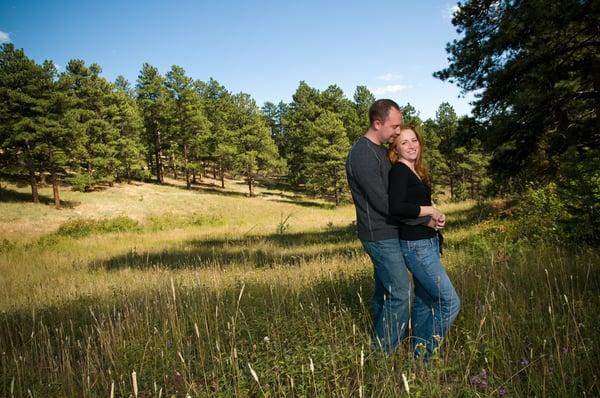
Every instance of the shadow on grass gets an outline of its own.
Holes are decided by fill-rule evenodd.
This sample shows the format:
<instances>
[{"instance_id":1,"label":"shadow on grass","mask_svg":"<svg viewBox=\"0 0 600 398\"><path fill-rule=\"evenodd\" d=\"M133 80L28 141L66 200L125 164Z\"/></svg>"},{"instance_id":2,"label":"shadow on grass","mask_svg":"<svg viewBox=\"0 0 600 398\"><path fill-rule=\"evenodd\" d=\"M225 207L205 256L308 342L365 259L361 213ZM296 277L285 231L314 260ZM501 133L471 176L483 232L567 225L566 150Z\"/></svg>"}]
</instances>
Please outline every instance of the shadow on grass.
<instances>
[{"instance_id":1,"label":"shadow on grass","mask_svg":"<svg viewBox=\"0 0 600 398\"><path fill-rule=\"evenodd\" d=\"M32 203L32 197L31 193L26 193L13 190L2 187L0 190L0 203ZM41 204L48 205L54 205L54 201L53 197L39 194L39 200ZM69 201L61 200L61 206L68 208L74 208L81 203L74 201Z\"/></svg>"},{"instance_id":2,"label":"shadow on grass","mask_svg":"<svg viewBox=\"0 0 600 398\"><path fill-rule=\"evenodd\" d=\"M276 234L265 236L251 236L230 239L192 240L181 243L184 248L169 249L154 253L148 252L139 253L134 251L97 263L91 264L91 268L119 269L128 267L141 269L156 268L176 269L181 268L212 268L223 269L235 264L245 264L255 267L271 267L276 265L291 266L298 266L304 263L320 259L324 261L332 257L341 257L348 258L355 257L359 251L351 245L357 242L355 234L355 226L351 225L344 227L333 227L321 232L312 232L289 234ZM340 247L318 248L322 245L339 245Z\"/></svg>"},{"instance_id":3,"label":"shadow on grass","mask_svg":"<svg viewBox=\"0 0 600 398\"><path fill-rule=\"evenodd\" d=\"M189 191L185 185L168 182L164 182L162 185L176 188L191 192L207 193L231 197L249 197L249 192L240 192L228 190L217 185L199 182L192 184ZM302 198L301 200L297 195L291 194L268 192L264 192L255 195L254 197L263 197L278 196L284 198L280 200L276 199L270 199L270 201L297 205L307 207L315 207L327 209L333 209L336 207L331 203L323 203ZM245 183L237 182L233 182L238 185L245 185Z\"/></svg>"},{"instance_id":4,"label":"shadow on grass","mask_svg":"<svg viewBox=\"0 0 600 398\"><path fill-rule=\"evenodd\" d=\"M342 316L347 311L353 320L345 324L345 332L351 333L353 323L369 330L371 326L370 312L373 280L371 273L360 272L352 274L338 273L325 275L305 286L297 287L289 281L273 285L271 281L248 281L244 283L244 295L240 295L241 284L218 287L209 287L202 285L182 287L175 285L177 303L172 300L174 292L168 282L142 291L119 290L107 295L82 295L76 298L51 304L37 303L33 313L30 308L12 309L0 312L0 320L4 327L0 329L0 341L9 351L32 350L32 324L41 329L35 336L48 336L51 340L44 340L41 344L61 344L65 333L74 339L97 338L98 327L108 333L117 317L130 326L137 326L126 329L137 331L131 334L120 328L121 336L130 344L139 337L142 344L146 343L150 335L159 332L164 335L166 343L173 332L171 324L163 321L172 314L174 305L181 309L179 313L185 318L185 322L177 322L178 328L177 333L194 335L193 325L199 315L219 307L220 317L211 320L215 331L220 330L227 334L227 322L240 310L244 315L243 328L252 333L241 333L239 337L252 335L261 336L269 335L269 327L286 324L277 334L291 340L289 344L302 346L308 344L307 336L296 331L305 327L307 320L321 329L331 320L331 316ZM209 341L212 336L205 336L206 329L200 328L195 331L201 333L201 341ZM155 326L151 331L141 325L149 320ZM297 310L299 302L307 307L301 311ZM73 349L73 354L83 354L81 350ZM320 339L325 347L328 342Z\"/></svg>"},{"instance_id":5,"label":"shadow on grass","mask_svg":"<svg viewBox=\"0 0 600 398\"><path fill-rule=\"evenodd\" d=\"M177 184L169 182L165 182L162 184L155 183L160 186L166 186L180 189L186 191L191 192L210 193L224 196L237 197L244 197L248 196L246 193L227 190L227 188L221 188L217 185L199 182L193 183L188 190L184 182L183 184Z\"/></svg>"},{"instance_id":6,"label":"shadow on grass","mask_svg":"<svg viewBox=\"0 0 600 398\"><path fill-rule=\"evenodd\" d=\"M335 205L332 203L325 203L307 200L289 199L291 200L279 199L270 199L270 201L274 202L290 204L298 205L304 207L313 207L332 210L335 209Z\"/></svg>"}]
</instances>

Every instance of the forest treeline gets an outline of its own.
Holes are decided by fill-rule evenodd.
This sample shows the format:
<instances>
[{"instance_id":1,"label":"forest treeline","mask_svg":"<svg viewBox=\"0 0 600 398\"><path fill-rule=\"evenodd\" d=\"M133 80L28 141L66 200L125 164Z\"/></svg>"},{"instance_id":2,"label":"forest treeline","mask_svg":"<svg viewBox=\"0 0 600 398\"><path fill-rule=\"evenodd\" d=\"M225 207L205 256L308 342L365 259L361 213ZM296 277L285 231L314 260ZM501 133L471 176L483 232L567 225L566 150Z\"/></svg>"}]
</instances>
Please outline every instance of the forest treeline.
<instances>
[{"instance_id":1,"label":"forest treeline","mask_svg":"<svg viewBox=\"0 0 600 398\"><path fill-rule=\"evenodd\" d=\"M301 81L291 102L275 104L267 102L260 109L250 95L243 93L233 94L216 80L200 81L187 76L183 68L174 64L164 76L154 66L144 63L134 86L120 76L111 82L101 76L101 66L77 59L71 60L60 74L50 60L38 65L11 44L4 44L0 51L0 95L3 104L0 112L3 174L29 179L33 202L38 201L37 186L47 180L53 185L56 207L60 206L60 181L67 182L77 189L89 190L98 184L110 184L114 181L153 180L163 184L165 175L185 179L187 188L207 174L220 180L224 188L226 175L245 178L251 196L258 177L284 178L293 188L333 200L337 204L348 197L344 165L351 143L368 129L368 108L375 99L366 86L358 86L351 101L336 84L320 91ZM422 121L414 107L409 104L403 107L406 121L418 126L429 142L428 161L438 187L449 187L453 199L481 196L483 192L487 159L478 140L462 133L471 129L475 122L466 117L459 118L448 103L442 103L434 120Z\"/></svg>"},{"instance_id":2,"label":"forest treeline","mask_svg":"<svg viewBox=\"0 0 600 398\"><path fill-rule=\"evenodd\" d=\"M213 78L206 81L194 80L175 64L164 76L153 66L145 63L133 85L120 76L113 82L101 77L101 66L74 59L59 73L51 60L38 64L8 42L0 47L0 163L3 176L30 181L33 202L38 201L37 186L49 179L54 189L55 206L60 207L60 182L70 183L75 189L90 190L97 184L136 179L163 182L165 175L185 180L188 188L208 174L225 184L225 176L243 177L247 181L249 194L253 195L257 178L277 178L295 189L328 198L337 204L349 196L343 166L351 143L368 128L367 109L375 98L366 86L358 86L350 100L336 84L320 91L301 81L290 103L266 103L260 108L248 94L231 92ZM427 141L426 158L435 192L455 200L488 196L517 196L523 200L515 211L542 235L559 229L565 235L599 239L600 223L600 4L589 0L526 0L518 1L466 1L454 15L453 22L462 38L448 44L449 66L433 76L456 84L465 92L476 92L473 115L459 117L449 103L441 103L434 119L421 120L418 111L408 103L403 106L405 122L416 125Z\"/></svg>"}]
</instances>

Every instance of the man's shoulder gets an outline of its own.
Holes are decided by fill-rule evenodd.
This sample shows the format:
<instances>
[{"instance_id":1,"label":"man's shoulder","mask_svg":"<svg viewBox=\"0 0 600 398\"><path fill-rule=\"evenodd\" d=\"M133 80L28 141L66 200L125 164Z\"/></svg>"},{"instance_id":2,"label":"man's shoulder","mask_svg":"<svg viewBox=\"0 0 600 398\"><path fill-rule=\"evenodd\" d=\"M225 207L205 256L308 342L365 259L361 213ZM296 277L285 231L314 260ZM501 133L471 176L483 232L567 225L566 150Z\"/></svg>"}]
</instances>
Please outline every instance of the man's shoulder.
<instances>
[{"instance_id":1,"label":"man's shoulder","mask_svg":"<svg viewBox=\"0 0 600 398\"><path fill-rule=\"evenodd\" d=\"M378 159L385 151L382 147L375 144L370 141L370 140L363 136L357 139L354 143L349 153L349 157L357 157L361 158L370 157L375 157Z\"/></svg>"}]
</instances>

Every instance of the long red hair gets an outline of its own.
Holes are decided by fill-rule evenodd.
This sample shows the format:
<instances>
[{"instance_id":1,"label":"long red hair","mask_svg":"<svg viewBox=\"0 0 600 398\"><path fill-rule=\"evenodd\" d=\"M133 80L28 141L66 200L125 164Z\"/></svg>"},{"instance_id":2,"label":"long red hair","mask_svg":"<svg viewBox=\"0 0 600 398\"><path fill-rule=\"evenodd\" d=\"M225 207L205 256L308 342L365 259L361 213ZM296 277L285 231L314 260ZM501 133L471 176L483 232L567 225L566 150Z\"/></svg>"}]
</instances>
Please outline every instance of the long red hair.
<instances>
[{"instance_id":1,"label":"long red hair","mask_svg":"<svg viewBox=\"0 0 600 398\"><path fill-rule=\"evenodd\" d=\"M400 130L410 130L414 132L417 139L419 143L419 153L415 162L415 170L418 176L424 181L428 181L429 177L427 169L423 161L423 155L425 147L425 143L422 136L414 125L403 125ZM395 138L389 145L388 152L388 157L392 164L395 164L399 162L399 157L395 151L396 141L399 138Z\"/></svg>"}]
</instances>

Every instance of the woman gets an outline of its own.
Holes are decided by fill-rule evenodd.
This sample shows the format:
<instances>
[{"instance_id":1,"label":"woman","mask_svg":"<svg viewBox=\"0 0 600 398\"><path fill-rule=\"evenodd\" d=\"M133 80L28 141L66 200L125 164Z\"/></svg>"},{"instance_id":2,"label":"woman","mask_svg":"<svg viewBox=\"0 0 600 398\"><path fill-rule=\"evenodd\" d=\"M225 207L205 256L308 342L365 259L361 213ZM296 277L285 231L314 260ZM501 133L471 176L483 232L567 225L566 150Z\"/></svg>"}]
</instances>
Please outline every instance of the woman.
<instances>
[{"instance_id":1,"label":"woman","mask_svg":"<svg viewBox=\"0 0 600 398\"><path fill-rule=\"evenodd\" d=\"M424 141L414 126L403 126L399 135L390 146L389 157L393 165L389 175L389 210L391 215L400 218L415 218L419 216L431 216L436 222L436 229L422 225L414 225L402 224L399 229L401 247L407 267L413 275L415 298L411 314L412 328L412 345L415 355L429 358L439 343L440 338L445 336L458 314L460 307L460 300L440 260L440 239L436 230L444 226L445 216L431 204L431 190L427 183L428 175L422 161Z\"/></svg>"}]
</instances>

